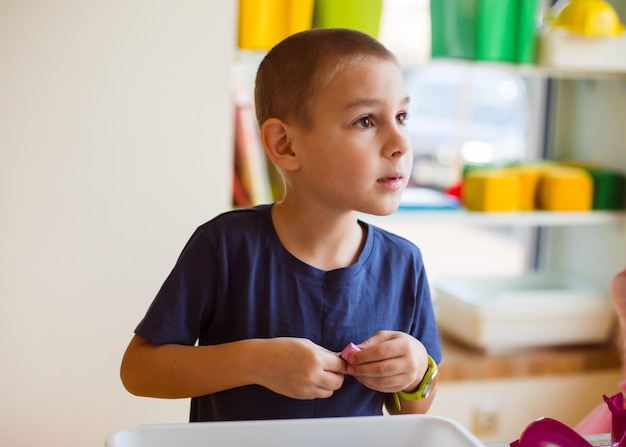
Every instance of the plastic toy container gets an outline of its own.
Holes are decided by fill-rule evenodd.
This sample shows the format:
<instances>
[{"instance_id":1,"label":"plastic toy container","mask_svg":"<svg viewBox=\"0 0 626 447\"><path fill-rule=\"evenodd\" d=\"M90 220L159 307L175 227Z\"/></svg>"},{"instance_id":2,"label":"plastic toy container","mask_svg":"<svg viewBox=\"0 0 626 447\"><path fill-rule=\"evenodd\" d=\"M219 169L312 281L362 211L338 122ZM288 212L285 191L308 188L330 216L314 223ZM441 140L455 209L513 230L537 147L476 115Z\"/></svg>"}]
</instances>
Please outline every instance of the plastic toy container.
<instances>
[{"instance_id":1,"label":"plastic toy container","mask_svg":"<svg viewBox=\"0 0 626 447\"><path fill-rule=\"evenodd\" d=\"M476 25L478 6L478 0L439 0L430 2L431 14L431 57L436 58L445 58L474 59L476 55Z\"/></svg>"},{"instance_id":2,"label":"plastic toy container","mask_svg":"<svg viewBox=\"0 0 626 447\"><path fill-rule=\"evenodd\" d=\"M615 313L607 292L594 285L574 278L538 273L532 273L518 277L486 278L454 278L442 279L435 285L437 320L442 331L470 346L489 351L502 351L531 347L602 343L609 338L615 322Z\"/></svg>"},{"instance_id":3,"label":"plastic toy container","mask_svg":"<svg viewBox=\"0 0 626 447\"><path fill-rule=\"evenodd\" d=\"M311 28L313 12L313 0L239 0L238 45L241 49L260 50L268 50L285 38L298 32Z\"/></svg>"},{"instance_id":4,"label":"plastic toy container","mask_svg":"<svg viewBox=\"0 0 626 447\"><path fill-rule=\"evenodd\" d=\"M478 60L511 61L515 59L517 0L480 0L478 13L477 24L478 28L476 46L476 56Z\"/></svg>"},{"instance_id":5,"label":"plastic toy container","mask_svg":"<svg viewBox=\"0 0 626 447\"><path fill-rule=\"evenodd\" d=\"M430 2L431 10L431 54L433 58L454 58L527 63L532 63L535 58L535 40L539 9L539 0L438 0Z\"/></svg>"},{"instance_id":6,"label":"plastic toy container","mask_svg":"<svg viewBox=\"0 0 626 447\"><path fill-rule=\"evenodd\" d=\"M535 62L536 56L536 44L538 29L538 25L540 21L540 4L535 0L518 0L517 22L516 35L516 43L515 62L531 64Z\"/></svg>"},{"instance_id":7,"label":"plastic toy container","mask_svg":"<svg viewBox=\"0 0 626 447\"><path fill-rule=\"evenodd\" d=\"M622 210L626 208L626 175L620 172L614 171L608 169L594 168L589 168L588 171L593 181L593 209L598 210Z\"/></svg>"},{"instance_id":8,"label":"plastic toy container","mask_svg":"<svg viewBox=\"0 0 626 447\"><path fill-rule=\"evenodd\" d=\"M316 0L314 10L314 27L319 28L345 28L352 29L364 32L375 38L378 38L382 12L383 0Z\"/></svg>"},{"instance_id":9,"label":"plastic toy container","mask_svg":"<svg viewBox=\"0 0 626 447\"><path fill-rule=\"evenodd\" d=\"M466 447L483 447L483 444L458 422L445 418L426 415L398 415L396 416L385 416L257 421L219 422L141 426L129 431L121 431L108 436L105 443L106 447L200 447L223 446L260 447L347 447L351 446L368 447L378 447L389 445L396 447L422 447L443 446Z\"/></svg>"}]
</instances>

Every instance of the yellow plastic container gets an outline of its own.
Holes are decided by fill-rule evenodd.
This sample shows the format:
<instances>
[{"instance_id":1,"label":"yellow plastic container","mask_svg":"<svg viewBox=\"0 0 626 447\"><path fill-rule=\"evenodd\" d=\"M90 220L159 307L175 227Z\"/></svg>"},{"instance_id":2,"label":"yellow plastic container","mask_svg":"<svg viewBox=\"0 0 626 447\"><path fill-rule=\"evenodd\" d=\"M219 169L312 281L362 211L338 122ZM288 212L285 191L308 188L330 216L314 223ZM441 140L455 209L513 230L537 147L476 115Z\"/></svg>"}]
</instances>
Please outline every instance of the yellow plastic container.
<instances>
[{"instance_id":1,"label":"yellow plastic container","mask_svg":"<svg viewBox=\"0 0 626 447\"><path fill-rule=\"evenodd\" d=\"M507 212L518 211L520 208L519 200L520 196L520 180L518 175L514 171L505 169L492 170L470 170L464 178L462 192L462 202L467 209L472 211L495 212Z\"/></svg>"},{"instance_id":2,"label":"yellow plastic container","mask_svg":"<svg viewBox=\"0 0 626 447\"><path fill-rule=\"evenodd\" d=\"M243 49L258 50L268 50L288 36L311 28L313 18L314 0L239 0L238 46Z\"/></svg>"},{"instance_id":3,"label":"yellow plastic container","mask_svg":"<svg viewBox=\"0 0 626 447\"><path fill-rule=\"evenodd\" d=\"M548 163L538 163L534 164L523 164L510 167L509 170L518 176L520 186L519 193L519 208L523 211L529 211L537 208L537 203L538 185L547 170L554 166Z\"/></svg>"},{"instance_id":4,"label":"yellow plastic container","mask_svg":"<svg viewBox=\"0 0 626 447\"><path fill-rule=\"evenodd\" d=\"M597 210L621 210L626 209L626 173L605 167L597 163L587 161L571 160L563 163L568 166L584 169L591 177L593 184L593 198L592 209Z\"/></svg>"},{"instance_id":5,"label":"yellow plastic container","mask_svg":"<svg viewBox=\"0 0 626 447\"><path fill-rule=\"evenodd\" d=\"M586 211L592 209L593 195L593 182L591 176L583 169L562 167L548 170L542 177L538 186L538 206L540 209L553 211Z\"/></svg>"}]
</instances>

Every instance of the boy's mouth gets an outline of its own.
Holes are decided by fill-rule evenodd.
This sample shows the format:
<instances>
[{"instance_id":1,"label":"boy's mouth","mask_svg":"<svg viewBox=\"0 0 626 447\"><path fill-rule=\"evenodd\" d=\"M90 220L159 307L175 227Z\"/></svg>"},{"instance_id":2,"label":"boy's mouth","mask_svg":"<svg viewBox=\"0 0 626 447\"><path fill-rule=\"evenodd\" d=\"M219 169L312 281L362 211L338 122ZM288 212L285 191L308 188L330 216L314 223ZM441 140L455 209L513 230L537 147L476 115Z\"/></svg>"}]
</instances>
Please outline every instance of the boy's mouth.
<instances>
[{"instance_id":1,"label":"boy's mouth","mask_svg":"<svg viewBox=\"0 0 626 447\"><path fill-rule=\"evenodd\" d=\"M391 175L387 177L385 177L378 179L378 182L385 182L402 180L404 176L397 174L394 175Z\"/></svg>"},{"instance_id":2,"label":"boy's mouth","mask_svg":"<svg viewBox=\"0 0 626 447\"><path fill-rule=\"evenodd\" d=\"M377 179L377 183L387 190L396 191L403 187L403 180L404 176L400 174L395 174L385 177Z\"/></svg>"}]
</instances>

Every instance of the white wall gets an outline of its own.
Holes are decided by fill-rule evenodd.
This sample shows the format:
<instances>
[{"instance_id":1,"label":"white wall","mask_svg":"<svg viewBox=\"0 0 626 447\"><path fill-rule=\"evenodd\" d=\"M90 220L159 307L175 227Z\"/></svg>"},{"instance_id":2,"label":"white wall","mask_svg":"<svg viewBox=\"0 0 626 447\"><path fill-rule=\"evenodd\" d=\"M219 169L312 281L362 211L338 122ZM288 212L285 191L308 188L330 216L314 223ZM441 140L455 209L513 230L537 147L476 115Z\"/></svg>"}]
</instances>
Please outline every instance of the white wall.
<instances>
[{"instance_id":1,"label":"white wall","mask_svg":"<svg viewBox=\"0 0 626 447\"><path fill-rule=\"evenodd\" d=\"M0 387L0 446L76 446L103 445L106 433L146 423L187 421L188 402L144 399L129 395L122 387L118 374L120 359L134 329L194 228L229 206L232 126L228 71L235 45L236 2L199 0L0 0Z\"/></svg>"}]
</instances>

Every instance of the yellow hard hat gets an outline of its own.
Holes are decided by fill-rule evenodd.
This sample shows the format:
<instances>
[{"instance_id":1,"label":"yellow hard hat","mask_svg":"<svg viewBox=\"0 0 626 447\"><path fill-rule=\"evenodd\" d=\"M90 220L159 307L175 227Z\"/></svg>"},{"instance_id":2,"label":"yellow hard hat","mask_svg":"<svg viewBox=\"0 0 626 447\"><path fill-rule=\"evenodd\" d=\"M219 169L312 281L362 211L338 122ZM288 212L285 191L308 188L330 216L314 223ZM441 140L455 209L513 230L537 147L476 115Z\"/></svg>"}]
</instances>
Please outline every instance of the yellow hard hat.
<instances>
[{"instance_id":1,"label":"yellow hard hat","mask_svg":"<svg viewBox=\"0 0 626 447\"><path fill-rule=\"evenodd\" d=\"M616 36L624 32L626 28L620 22L619 17L613 6L603 0L570 0L557 14L553 25L563 27L574 33L581 34L587 36L599 37Z\"/></svg>"}]
</instances>

